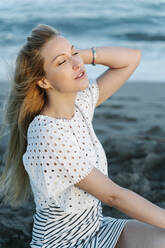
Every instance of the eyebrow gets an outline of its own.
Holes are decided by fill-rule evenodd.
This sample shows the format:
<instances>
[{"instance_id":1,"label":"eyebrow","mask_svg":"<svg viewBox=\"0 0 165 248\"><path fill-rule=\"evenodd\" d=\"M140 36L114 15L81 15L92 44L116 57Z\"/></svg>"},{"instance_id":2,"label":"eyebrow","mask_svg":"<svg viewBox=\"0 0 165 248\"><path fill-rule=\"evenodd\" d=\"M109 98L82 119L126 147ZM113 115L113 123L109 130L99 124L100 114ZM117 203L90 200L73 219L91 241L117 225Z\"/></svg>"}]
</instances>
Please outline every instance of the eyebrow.
<instances>
[{"instance_id":1,"label":"eyebrow","mask_svg":"<svg viewBox=\"0 0 165 248\"><path fill-rule=\"evenodd\" d=\"M52 59L51 63L54 62L57 57L64 55L66 55L66 53L61 53L63 54L60 54L56 56ZM73 44L71 47L71 51L74 47L74 46Z\"/></svg>"}]
</instances>

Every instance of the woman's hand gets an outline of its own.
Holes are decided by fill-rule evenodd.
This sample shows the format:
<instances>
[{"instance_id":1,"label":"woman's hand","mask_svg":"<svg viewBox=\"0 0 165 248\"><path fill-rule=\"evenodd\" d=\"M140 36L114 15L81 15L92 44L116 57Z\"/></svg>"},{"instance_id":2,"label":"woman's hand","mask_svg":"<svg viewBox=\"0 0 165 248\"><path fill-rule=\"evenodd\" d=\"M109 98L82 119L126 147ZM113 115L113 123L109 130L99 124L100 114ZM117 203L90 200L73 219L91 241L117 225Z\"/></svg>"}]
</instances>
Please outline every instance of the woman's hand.
<instances>
[{"instance_id":1,"label":"woman's hand","mask_svg":"<svg viewBox=\"0 0 165 248\"><path fill-rule=\"evenodd\" d=\"M91 64L92 62L93 56L92 51L89 47L89 49L85 49L77 50L79 53L79 54L81 57L85 65L86 64Z\"/></svg>"}]
</instances>

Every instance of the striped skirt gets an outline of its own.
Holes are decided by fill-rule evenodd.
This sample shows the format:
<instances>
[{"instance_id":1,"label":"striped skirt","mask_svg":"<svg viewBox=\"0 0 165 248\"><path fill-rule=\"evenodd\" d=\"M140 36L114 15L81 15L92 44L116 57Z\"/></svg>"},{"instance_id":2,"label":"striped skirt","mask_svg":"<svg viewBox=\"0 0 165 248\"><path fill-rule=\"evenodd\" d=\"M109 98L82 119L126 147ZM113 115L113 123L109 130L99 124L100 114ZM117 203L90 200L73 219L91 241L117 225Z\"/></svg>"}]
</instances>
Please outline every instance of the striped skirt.
<instances>
[{"instance_id":1,"label":"striped skirt","mask_svg":"<svg viewBox=\"0 0 165 248\"><path fill-rule=\"evenodd\" d=\"M126 223L130 220L128 219L118 219L107 216L103 216L102 224L98 232L96 232L95 236L86 240L82 241L78 241L78 242L75 246L71 246L71 248L114 248Z\"/></svg>"},{"instance_id":2,"label":"striped skirt","mask_svg":"<svg viewBox=\"0 0 165 248\"><path fill-rule=\"evenodd\" d=\"M30 248L114 248L121 233L128 219L118 219L107 216L103 216L102 211L101 202L99 201L97 205L94 205L90 208L78 214L68 213L67 214L57 206L52 205L42 210L37 211L33 218L34 219L32 235L32 240L30 244Z\"/></svg>"}]
</instances>

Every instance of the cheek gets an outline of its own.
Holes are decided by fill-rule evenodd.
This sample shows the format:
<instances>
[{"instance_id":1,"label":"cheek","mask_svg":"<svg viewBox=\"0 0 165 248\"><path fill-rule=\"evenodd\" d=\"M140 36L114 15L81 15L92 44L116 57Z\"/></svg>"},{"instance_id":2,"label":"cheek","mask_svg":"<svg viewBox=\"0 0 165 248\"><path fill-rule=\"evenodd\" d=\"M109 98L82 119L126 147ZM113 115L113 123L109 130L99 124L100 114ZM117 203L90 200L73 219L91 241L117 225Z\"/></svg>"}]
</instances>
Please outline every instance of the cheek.
<instances>
[{"instance_id":1,"label":"cheek","mask_svg":"<svg viewBox=\"0 0 165 248\"><path fill-rule=\"evenodd\" d=\"M66 63L62 65L57 68L57 74L56 74L59 79L64 80L68 80L72 79L74 75L73 70L71 66L71 65L68 64L70 63Z\"/></svg>"},{"instance_id":2,"label":"cheek","mask_svg":"<svg viewBox=\"0 0 165 248\"><path fill-rule=\"evenodd\" d=\"M56 86L59 87L58 84L58 73L52 68L50 68L46 70L46 77L49 82L52 86L56 88Z\"/></svg>"},{"instance_id":3,"label":"cheek","mask_svg":"<svg viewBox=\"0 0 165 248\"><path fill-rule=\"evenodd\" d=\"M47 75L46 73L47 78L50 82L57 81L58 81L59 75L59 74L58 70L52 67L50 67L47 71Z\"/></svg>"},{"instance_id":4,"label":"cheek","mask_svg":"<svg viewBox=\"0 0 165 248\"><path fill-rule=\"evenodd\" d=\"M48 80L51 84L53 88L59 91L63 91L63 89L67 87L68 82L68 78L69 72L68 74L66 68L65 70L60 68L60 69L49 68L49 70L47 72L47 78Z\"/></svg>"},{"instance_id":5,"label":"cheek","mask_svg":"<svg viewBox=\"0 0 165 248\"><path fill-rule=\"evenodd\" d=\"M66 89L71 87L71 82L74 81L74 77L76 76L70 64L66 63L60 66L55 67L57 68L52 67L48 67L50 68L47 70L47 78L52 85L52 86L58 90L63 90L64 88Z\"/></svg>"}]
</instances>

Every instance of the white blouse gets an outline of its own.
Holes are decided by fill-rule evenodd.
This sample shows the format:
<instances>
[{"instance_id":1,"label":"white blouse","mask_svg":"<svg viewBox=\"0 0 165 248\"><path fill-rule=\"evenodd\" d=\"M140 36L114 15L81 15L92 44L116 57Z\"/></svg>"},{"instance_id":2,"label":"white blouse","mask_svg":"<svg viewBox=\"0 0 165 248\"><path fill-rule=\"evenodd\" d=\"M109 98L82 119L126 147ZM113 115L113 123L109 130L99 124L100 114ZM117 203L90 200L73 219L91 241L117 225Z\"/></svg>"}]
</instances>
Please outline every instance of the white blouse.
<instances>
[{"instance_id":1,"label":"white blouse","mask_svg":"<svg viewBox=\"0 0 165 248\"><path fill-rule=\"evenodd\" d=\"M29 176L31 186L33 193L36 206L36 212L44 209L48 209L51 204L54 204L66 213L72 214L76 213L80 214L83 210L88 209L95 205L101 207L100 201L94 196L74 185L84 178L95 167L101 171L104 175L108 177L107 160L104 150L95 133L93 128L92 121L96 105L99 95L99 88L96 79L90 80L89 87L77 93L75 104L75 115L70 119L56 119L56 118L38 114L29 125L27 135L27 147L26 151L23 155L23 164Z\"/></svg>"}]
</instances>

